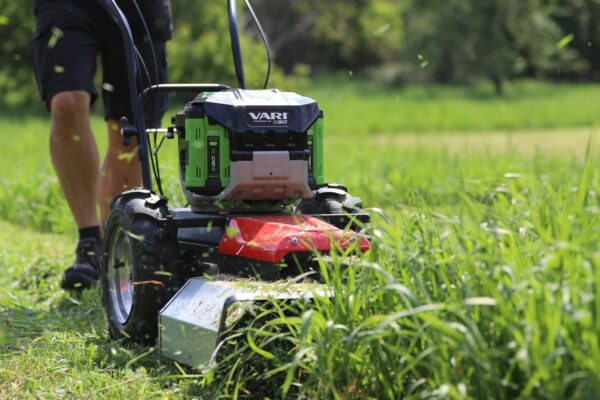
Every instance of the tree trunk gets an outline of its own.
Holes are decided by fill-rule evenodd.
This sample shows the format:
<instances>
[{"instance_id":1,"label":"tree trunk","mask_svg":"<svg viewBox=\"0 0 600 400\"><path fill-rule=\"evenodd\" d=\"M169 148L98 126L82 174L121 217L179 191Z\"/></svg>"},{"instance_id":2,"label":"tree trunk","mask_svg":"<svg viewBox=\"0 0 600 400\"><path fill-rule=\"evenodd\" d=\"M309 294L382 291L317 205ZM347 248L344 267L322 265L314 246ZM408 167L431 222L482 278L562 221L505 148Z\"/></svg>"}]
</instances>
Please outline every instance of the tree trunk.
<instances>
[{"instance_id":1,"label":"tree trunk","mask_svg":"<svg viewBox=\"0 0 600 400\"><path fill-rule=\"evenodd\" d=\"M453 81L455 77L455 65L453 52L449 49L445 49L441 58L439 64L434 72L434 78L436 82L445 83L449 83Z\"/></svg>"},{"instance_id":2,"label":"tree trunk","mask_svg":"<svg viewBox=\"0 0 600 400\"><path fill-rule=\"evenodd\" d=\"M494 85L495 93L498 96L500 96L504 94L504 90L503 81L499 76L492 76L491 79Z\"/></svg>"}]
</instances>

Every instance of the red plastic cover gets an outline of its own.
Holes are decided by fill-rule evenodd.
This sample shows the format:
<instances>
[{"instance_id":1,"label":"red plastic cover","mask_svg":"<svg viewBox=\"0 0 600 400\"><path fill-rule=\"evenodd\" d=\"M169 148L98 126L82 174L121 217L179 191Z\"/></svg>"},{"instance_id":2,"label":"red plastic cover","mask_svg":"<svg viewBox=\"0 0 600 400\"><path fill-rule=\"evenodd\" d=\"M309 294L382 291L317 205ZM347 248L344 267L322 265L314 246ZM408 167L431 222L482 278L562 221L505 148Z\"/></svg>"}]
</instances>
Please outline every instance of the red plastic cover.
<instances>
[{"instance_id":1,"label":"red plastic cover","mask_svg":"<svg viewBox=\"0 0 600 400\"><path fill-rule=\"evenodd\" d=\"M293 252L314 251L330 251L332 242L336 244L342 249L346 249L354 242L358 240L358 248L363 251L370 249L370 244L367 239L350 230L345 232L334 226L317 218L305 215L298 215L294 216L264 216L234 217L230 221L225 234L218 248L219 253L256 259L273 262L280 262L285 255Z\"/></svg>"}]
</instances>

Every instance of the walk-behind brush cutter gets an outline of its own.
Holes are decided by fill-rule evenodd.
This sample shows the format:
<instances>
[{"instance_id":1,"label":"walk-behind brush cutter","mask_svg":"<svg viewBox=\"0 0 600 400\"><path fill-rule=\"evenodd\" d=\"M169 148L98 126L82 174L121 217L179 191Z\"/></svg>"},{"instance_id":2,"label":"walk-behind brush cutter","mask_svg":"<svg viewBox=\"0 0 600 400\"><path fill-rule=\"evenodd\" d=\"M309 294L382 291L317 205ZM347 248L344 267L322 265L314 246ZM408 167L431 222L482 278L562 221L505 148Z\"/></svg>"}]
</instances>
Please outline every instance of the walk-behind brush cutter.
<instances>
[{"instance_id":1,"label":"walk-behind brush cutter","mask_svg":"<svg viewBox=\"0 0 600 400\"><path fill-rule=\"evenodd\" d=\"M330 295L325 287L292 278L310 270L310 262L315 255L337 249L367 250L370 246L368 239L355 232L368 221L368 215L360 211L361 200L349 195L343 186L324 183L323 171L323 114L314 100L292 93L275 90L245 90L235 1L228 0L231 41L240 89L214 84L151 84L139 94L136 86L146 67L138 59L127 21L113 0L101 0L102 6L113 16L123 34L134 121L121 118L124 144L133 136L137 138L144 188L125 192L113 199L103 242L102 272L103 298L112 337L152 344L158 335L160 350L164 355L191 366L208 365L214 357L221 332L245 309L242 305L270 299L292 299L310 296L320 291L321 295ZM178 140L180 182L189 206L185 208L169 208L162 192L157 153L164 138ZM145 129L144 102L156 100L159 92L193 93L195 97L172 119L173 125L165 130ZM152 192L152 170L161 196ZM149 134L154 136L154 144L150 145ZM157 146L157 134L164 136Z\"/></svg>"}]
</instances>

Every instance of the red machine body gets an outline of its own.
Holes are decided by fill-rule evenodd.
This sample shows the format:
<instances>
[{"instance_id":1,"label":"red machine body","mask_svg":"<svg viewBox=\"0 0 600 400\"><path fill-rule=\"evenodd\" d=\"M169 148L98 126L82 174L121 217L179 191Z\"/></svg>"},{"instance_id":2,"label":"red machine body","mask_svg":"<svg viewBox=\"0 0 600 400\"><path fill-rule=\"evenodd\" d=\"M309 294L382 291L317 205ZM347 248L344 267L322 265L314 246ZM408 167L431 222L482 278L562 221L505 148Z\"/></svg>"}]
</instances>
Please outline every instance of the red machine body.
<instances>
[{"instance_id":1,"label":"red machine body","mask_svg":"<svg viewBox=\"0 0 600 400\"><path fill-rule=\"evenodd\" d=\"M306 215L298 215L294 216L261 216L235 217L230 220L225 234L218 248L218 253L257 259L272 262L280 262L288 253L317 251L322 252L331 250L332 246L344 250L357 242L357 250L366 251L370 249L370 243L366 238L351 230L342 230L320 219Z\"/></svg>"}]
</instances>

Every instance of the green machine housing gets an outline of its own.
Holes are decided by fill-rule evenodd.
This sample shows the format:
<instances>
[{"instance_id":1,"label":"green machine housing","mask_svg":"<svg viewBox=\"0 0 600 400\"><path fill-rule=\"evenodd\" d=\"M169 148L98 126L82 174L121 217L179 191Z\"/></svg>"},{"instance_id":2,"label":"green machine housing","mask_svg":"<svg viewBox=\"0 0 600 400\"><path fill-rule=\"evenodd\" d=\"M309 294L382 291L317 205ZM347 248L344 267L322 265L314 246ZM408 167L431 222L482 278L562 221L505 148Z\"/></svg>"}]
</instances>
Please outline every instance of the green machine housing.
<instances>
[{"instance_id":1,"label":"green machine housing","mask_svg":"<svg viewBox=\"0 0 600 400\"><path fill-rule=\"evenodd\" d=\"M323 114L315 100L293 93L276 90L247 90L236 89L219 92L201 93L176 116L176 126L179 137L180 179L189 203L193 206L199 202L222 200L289 200L312 197L312 191L324 183L323 168Z\"/></svg>"}]
</instances>

